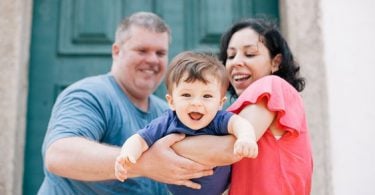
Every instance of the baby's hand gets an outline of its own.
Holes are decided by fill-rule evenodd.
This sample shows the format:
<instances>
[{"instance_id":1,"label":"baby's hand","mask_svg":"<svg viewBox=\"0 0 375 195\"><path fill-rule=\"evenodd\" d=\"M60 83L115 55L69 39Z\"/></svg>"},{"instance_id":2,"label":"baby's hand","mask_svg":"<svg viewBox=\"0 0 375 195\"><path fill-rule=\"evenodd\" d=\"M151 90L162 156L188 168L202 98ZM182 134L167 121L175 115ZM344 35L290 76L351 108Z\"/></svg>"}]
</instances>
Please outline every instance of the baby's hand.
<instances>
[{"instance_id":1,"label":"baby's hand","mask_svg":"<svg viewBox=\"0 0 375 195\"><path fill-rule=\"evenodd\" d=\"M244 139L237 139L234 145L234 154L241 156L241 157L256 158L258 154L258 146L256 142L252 140Z\"/></svg>"},{"instance_id":2,"label":"baby's hand","mask_svg":"<svg viewBox=\"0 0 375 195\"><path fill-rule=\"evenodd\" d=\"M128 171L132 165L136 163L136 160L130 156L126 155L128 154L121 153L121 155L117 157L115 164L115 175L117 179L123 182L128 178Z\"/></svg>"}]
</instances>

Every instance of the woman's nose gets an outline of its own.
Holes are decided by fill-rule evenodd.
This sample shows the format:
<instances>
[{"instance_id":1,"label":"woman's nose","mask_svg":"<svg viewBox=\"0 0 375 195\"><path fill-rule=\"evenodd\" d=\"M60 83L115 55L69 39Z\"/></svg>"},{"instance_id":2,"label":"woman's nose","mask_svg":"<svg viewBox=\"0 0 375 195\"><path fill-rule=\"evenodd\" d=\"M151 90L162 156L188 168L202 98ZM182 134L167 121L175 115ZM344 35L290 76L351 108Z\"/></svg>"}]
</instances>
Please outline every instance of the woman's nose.
<instances>
[{"instance_id":1,"label":"woman's nose","mask_svg":"<svg viewBox=\"0 0 375 195\"><path fill-rule=\"evenodd\" d=\"M232 65L236 65L243 66L244 64L244 60L243 56L239 55L235 55L231 62Z\"/></svg>"}]
</instances>

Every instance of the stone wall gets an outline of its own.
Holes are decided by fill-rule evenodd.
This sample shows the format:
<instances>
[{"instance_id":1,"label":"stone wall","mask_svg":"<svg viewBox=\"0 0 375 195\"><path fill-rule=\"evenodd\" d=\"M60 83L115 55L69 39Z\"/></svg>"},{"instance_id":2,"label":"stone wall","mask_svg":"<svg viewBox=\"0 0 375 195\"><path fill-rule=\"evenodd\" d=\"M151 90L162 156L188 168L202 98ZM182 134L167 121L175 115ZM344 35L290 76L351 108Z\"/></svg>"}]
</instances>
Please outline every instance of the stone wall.
<instances>
[{"instance_id":1,"label":"stone wall","mask_svg":"<svg viewBox=\"0 0 375 195\"><path fill-rule=\"evenodd\" d=\"M25 137L26 99L28 86L27 82L30 40L32 9L32 0L1 0L0 3L0 85L0 169L0 194L5 195L13 195L22 194L22 180L23 160Z\"/></svg>"}]
</instances>

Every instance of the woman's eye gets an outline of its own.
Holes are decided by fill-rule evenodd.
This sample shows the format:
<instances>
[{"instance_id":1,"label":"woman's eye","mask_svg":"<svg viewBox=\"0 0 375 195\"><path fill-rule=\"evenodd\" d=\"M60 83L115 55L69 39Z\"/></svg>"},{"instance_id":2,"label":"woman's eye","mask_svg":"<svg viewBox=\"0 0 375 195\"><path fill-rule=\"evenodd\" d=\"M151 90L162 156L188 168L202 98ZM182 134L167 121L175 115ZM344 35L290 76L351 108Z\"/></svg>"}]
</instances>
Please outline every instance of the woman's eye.
<instances>
[{"instance_id":1,"label":"woman's eye","mask_svg":"<svg viewBox=\"0 0 375 195\"><path fill-rule=\"evenodd\" d=\"M245 54L247 58L248 56L250 58L255 56L255 54L251 53L249 54Z\"/></svg>"},{"instance_id":2,"label":"woman's eye","mask_svg":"<svg viewBox=\"0 0 375 195\"><path fill-rule=\"evenodd\" d=\"M234 55L228 55L227 59L233 59L234 57Z\"/></svg>"}]
</instances>

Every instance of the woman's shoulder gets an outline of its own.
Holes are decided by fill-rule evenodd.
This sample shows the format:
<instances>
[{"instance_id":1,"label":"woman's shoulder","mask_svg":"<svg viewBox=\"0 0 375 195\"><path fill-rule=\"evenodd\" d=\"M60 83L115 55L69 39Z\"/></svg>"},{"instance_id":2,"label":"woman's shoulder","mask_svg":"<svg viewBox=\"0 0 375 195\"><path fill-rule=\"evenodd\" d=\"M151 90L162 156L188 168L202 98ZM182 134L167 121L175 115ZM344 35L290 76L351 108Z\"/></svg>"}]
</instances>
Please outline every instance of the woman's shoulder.
<instances>
[{"instance_id":1,"label":"woman's shoulder","mask_svg":"<svg viewBox=\"0 0 375 195\"><path fill-rule=\"evenodd\" d=\"M247 106L252 104L256 104L262 100L265 100L267 109L273 112L276 112L278 116L278 120L281 120L280 124L282 124L286 127L299 131L304 126L305 116L304 106L303 101L300 95L296 89L284 79L277 76L271 75L273 76L266 76L256 81L249 86L239 97L227 110L237 113L241 112L243 108Z\"/></svg>"},{"instance_id":2,"label":"woman's shoulder","mask_svg":"<svg viewBox=\"0 0 375 195\"><path fill-rule=\"evenodd\" d=\"M298 93L294 88L294 87L281 77L273 75L268 75L270 76L265 76L255 81L247 87L239 97L238 100L243 100L245 99L253 102L251 103L254 103L261 96L266 95L270 96L274 94L276 97L280 97L281 94L288 93L286 94L292 93L293 95L297 95Z\"/></svg>"},{"instance_id":3,"label":"woman's shoulder","mask_svg":"<svg viewBox=\"0 0 375 195\"><path fill-rule=\"evenodd\" d=\"M259 79L249 86L248 88L257 88L261 87L262 88L266 87L266 89L271 88L277 87L288 88L293 88L293 86L284 79L278 76L274 75L267 75L269 76L265 76Z\"/></svg>"}]
</instances>

